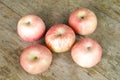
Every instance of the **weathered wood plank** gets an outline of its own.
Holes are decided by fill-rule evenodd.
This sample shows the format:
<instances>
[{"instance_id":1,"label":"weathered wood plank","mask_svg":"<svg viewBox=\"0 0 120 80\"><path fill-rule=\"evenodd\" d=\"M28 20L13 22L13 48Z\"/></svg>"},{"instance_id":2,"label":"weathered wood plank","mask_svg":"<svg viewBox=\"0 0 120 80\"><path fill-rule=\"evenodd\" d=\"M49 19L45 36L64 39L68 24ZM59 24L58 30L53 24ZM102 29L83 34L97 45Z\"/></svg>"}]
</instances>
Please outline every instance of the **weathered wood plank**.
<instances>
[{"instance_id":1,"label":"weathered wood plank","mask_svg":"<svg viewBox=\"0 0 120 80\"><path fill-rule=\"evenodd\" d=\"M91 6L93 6L99 10L101 12L105 14L107 14L105 15L110 17L110 18L115 20L120 23L120 17L119 19L120 15L120 0L109 0L105 1L101 0L96 0L98 1L90 1L92 2Z\"/></svg>"},{"instance_id":2,"label":"weathered wood plank","mask_svg":"<svg viewBox=\"0 0 120 80\"><path fill-rule=\"evenodd\" d=\"M119 11L120 9L119 0L108 0L104 1L100 0L95 1L89 0L84 0L84 2L81 0L75 0L77 1L69 0L59 0L61 1L55 0L51 1L47 0L24 0L26 1L20 0L0 0L0 11L1 9L0 16L0 80L27 80L25 79L32 80L89 80L119 80L120 76L118 75L120 75L119 70L120 72L120 51L119 53L120 46L120 42L119 44L120 38L119 39L120 33L120 26L119 28L120 22L119 24L120 18ZM70 53L71 52L68 52L64 54L53 54L54 59L53 60L52 64L48 71L40 75L32 75L28 74L20 67L19 60L20 52L27 46L32 44L34 43L28 43L23 41L17 36L16 32L16 28L17 22L20 18L22 16L32 13L40 16L45 22L48 28L52 25L58 23L67 23L68 17L71 11L79 7L85 7L89 8L95 12L98 18L98 27L95 32L95 33L89 36L90 37L96 40L102 45L103 49L103 57L101 62L93 68L87 69L82 68L75 64L71 58ZM39 43L43 43L44 37L42 40L38 41ZM110 2L110 5L107 3Z\"/></svg>"}]
</instances>

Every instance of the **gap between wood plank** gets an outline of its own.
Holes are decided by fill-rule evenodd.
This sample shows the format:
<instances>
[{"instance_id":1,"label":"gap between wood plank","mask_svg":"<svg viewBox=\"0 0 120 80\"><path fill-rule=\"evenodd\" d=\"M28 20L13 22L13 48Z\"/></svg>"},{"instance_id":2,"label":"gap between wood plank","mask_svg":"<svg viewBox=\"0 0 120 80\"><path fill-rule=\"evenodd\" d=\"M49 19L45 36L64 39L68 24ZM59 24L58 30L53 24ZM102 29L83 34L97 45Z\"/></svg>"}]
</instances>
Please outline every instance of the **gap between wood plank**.
<instances>
[{"instance_id":1,"label":"gap between wood plank","mask_svg":"<svg viewBox=\"0 0 120 80\"><path fill-rule=\"evenodd\" d=\"M94 8L101 12L105 15L112 19L113 20L114 20L119 23L119 21L113 18L107 14L106 13L95 6L93 6Z\"/></svg>"}]
</instances>

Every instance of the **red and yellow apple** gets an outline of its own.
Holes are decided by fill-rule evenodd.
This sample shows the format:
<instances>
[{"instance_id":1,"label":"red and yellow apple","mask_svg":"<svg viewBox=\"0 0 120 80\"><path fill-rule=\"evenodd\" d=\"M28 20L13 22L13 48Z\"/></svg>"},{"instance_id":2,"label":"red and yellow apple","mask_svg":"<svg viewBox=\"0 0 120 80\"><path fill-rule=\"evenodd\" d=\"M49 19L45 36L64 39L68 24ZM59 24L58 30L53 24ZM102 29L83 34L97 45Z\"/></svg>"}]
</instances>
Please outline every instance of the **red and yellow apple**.
<instances>
[{"instance_id":1,"label":"red and yellow apple","mask_svg":"<svg viewBox=\"0 0 120 80\"><path fill-rule=\"evenodd\" d=\"M73 30L71 30L73 29L68 26L64 24L55 24L57 25L53 25L47 32L45 36L45 41L47 46L53 51L59 53L68 51L72 46L75 41L75 34Z\"/></svg>"},{"instance_id":2,"label":"red and yellow apple","mask_svg":"<svg viewBox=\"0 0 120 80\"><path fill-rule=\"evenodd\" d=\"M20 63L23 69L27 72L31 74L39 74L44 72L49 68L52 61L52 54L50 50L46 47L42 45L38 44L33 44L35 45L32 45L24 49L20 57Z\"/></svg>"},{"instance_id":3,"label":"red and yellow apple","mask_svg":"<svg viewBox=\"0 0 120 80\"><path fill-rule=\"evenodd\" d=\"M94 32L97 26L97 18L95 14L93 14L95 13L90 10L86 8L80 8L76 10L71 13L69 17L69 21L68 21L70 26L74 29L74 31L80 35L88 35Z\"/></svg>"},{"instance_id":4,"label":"red and yellow apple","mask_svg":"<svg viewBox=\"0 0 120 80\"><path fill-rule=\"evenodd\" d=\"M80 66L85 68L89 68L94 66L98 63L100 62L102 55L102 48L101 47L96 41L89 38L85 38L83 39L82 39L75 43L76 44L72 47L71 52L72 59L73 59L75 63L76 63Z\"/></svg>"},{"instance_id":5,"label":"red and yellow apple","mask_svg":"<svg viewBox=\"0 0 120 80\"><path fill-rule=\"evenodd\" d=\"M17 27L17 30L18 34L22 39L26 41L31 42L35 41L41 38L43 35L45 31L45 27L46 29L45 24L41 18L35 15L28 15L23 17L19 20Z\"/></svg>"}]
</instances>

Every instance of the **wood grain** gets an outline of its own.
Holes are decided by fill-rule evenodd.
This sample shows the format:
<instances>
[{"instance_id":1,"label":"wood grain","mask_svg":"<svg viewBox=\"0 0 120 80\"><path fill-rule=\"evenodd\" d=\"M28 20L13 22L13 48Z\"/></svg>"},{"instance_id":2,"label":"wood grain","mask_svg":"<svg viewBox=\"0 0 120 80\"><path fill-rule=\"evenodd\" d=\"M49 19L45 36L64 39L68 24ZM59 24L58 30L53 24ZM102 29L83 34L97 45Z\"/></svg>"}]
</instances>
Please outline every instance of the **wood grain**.
<instances>
[{"instance_id":1,"label":"wood grain","mask_svg":"<svg viewBox=\"0 0 120 80\"><path fill-rule=\"evenodd\" d=\"M97 1L89 0L59 0L52 0L54 1L46 0L0 0L0 52L0 80L119 80L120 78L120 51L119 53L120 45L120 15L120 0L95 0ZM70 51L66 52L67 53L59 54L53 53L53 61L49 69L45 72L41 74L35 75L31 75L25 72L21 67L19 63L19 57L23 49L28 46L36 43L40 43L44 45L44 37L40 40L33 43L28 43L20 39L18 35L17 36L16 28L18 20L23 16L27 15L28 14L35 14L39 16L45 21L48 30L52 25L59 23L63 23L68 24L68 22L67 22L70 12L80 7L85 7L90 9L96 13L98 20L98 26L96 30L92 35L88 36L95 40L99 42L103 49L103 54L101 62L94 67L89 69L82 68L73 62L72 57L71 59ZM76 34L76 39L80 39L81 38L77 35Z\"/></svg>"}]
</instances>

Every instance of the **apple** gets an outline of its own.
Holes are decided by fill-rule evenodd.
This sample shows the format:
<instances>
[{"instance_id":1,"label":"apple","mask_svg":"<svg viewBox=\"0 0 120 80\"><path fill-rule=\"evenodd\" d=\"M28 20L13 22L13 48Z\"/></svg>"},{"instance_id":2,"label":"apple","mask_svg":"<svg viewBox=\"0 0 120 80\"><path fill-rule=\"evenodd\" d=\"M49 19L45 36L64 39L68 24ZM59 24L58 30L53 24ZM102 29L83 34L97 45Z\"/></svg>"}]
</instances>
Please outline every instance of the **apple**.
<instances>
[{"instance_id":1,"label":"apple","mask_svg":"<svg viewBox=\"0 0 120 80\"><path fill-rule=\"evenodd\" d=\"M42 45L38 44L33 44L35 45L32 45L24 49L20 57L20 63L23 69L27 72L31 74L39 74L45 72L49 67L51 63L52 59L52 54L50 50L46 47Z\"/></svg>"},{"instance_id":2,"label":"apple","mask_svg":"<svg viewBox=\"0 0 120 80\"><path fill-rule=\"evenodd\" d=\"M75 63L76 63L80 66L86 68L90 68L94 66L98 63L100 62L102 55L102 48L101 47L96 41L89 38L85 38L83 39L82 39L75 43L76 44L72 47L71 52L72 59L73 59Z\"/></svg>"},{"instance_id":3,"label":"apple","mask_svg":"<svg viewBox=\"0 0 120 80\"><path fill-rule=\"evenodd\" d=\"M17 30L18 35L24 40L30 42L36 41L36 40L40 39L43 35L45 31L45 27L46 29L45 24L41 18L35 15L30 14L32 15L27 15L23 17L18 21Z\"/></svg>"},{"instance_id":4,"label":"apple","mask_svg":"<svg viewBox=\"0 0 120 80\"><path fill-rule=\"evenodd\" d=\"M74 11L70 14L69 19L68 21L70 26L74 29L74 31L80 35L88 35L94 32L97 26L97 18L95 14L93 14L95 13L90 10L86 8L80 8Z\"/></svg>"},{"instance_id":5,"label":"apple","mask_svg":"<svg viewBox=\"0 0 120 80\"><path fill-rule=\"evenodd\" d=\"M71 27L68 26L64 24L55 24L57 25L53 25L47 32L45 36L45 42L48 47L53 51L59 53L68 51L72 46L74 44L75 40L75 34Z\"/></svg>"}]
</instances>

